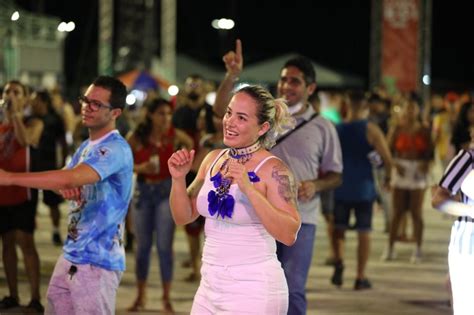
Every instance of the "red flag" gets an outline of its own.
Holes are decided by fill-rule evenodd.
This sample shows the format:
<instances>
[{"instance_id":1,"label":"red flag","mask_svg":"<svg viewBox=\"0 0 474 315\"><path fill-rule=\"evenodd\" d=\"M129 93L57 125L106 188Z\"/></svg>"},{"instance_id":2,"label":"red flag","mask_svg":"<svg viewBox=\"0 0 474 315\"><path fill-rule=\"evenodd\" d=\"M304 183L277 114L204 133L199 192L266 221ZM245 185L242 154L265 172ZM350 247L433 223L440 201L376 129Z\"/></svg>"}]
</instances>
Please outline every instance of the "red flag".
<instances>
[{"instance_id":1,"label":"red flag","mask_svg":"<svg viewBox=\"0 0 474 315\"><path fill-rule=\"evenodd\" d=\"M382 29L382 63L381 70L382 78L385 82L390 81L394 81L397 89L401 91L413 91L417 90L419 71L419 34L420 0L383 0L383 6Z\"/></svg>"}]
</instances>

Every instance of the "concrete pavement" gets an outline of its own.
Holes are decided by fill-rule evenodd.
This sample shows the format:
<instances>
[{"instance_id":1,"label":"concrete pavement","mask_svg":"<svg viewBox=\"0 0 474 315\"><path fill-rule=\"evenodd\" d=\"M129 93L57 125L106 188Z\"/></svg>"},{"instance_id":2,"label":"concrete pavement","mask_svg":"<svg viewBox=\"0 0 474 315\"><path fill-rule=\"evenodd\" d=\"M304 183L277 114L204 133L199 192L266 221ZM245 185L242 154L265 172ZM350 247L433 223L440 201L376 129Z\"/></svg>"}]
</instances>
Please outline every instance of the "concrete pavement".
<instances>
[{"instance_id":1,"label":"concrete pavement","mask_svg":"<svg viewBox=\"0 0 474 315\"><path fill-rule=\"evenodd\" d=\"M368 275L373 285L373 290L357 291L352 290L356 266L355 262L356 232L347 232L345 282L341 289L332 286L329 281L333 267L324 266L324 262L328 252L328 243L322 218L318 229L314 255L307 286L308 314L336 314L340 315L351 314L382 314L389 315L402 314L407 315L424 314L431 315L452 314L447 304L448 297L445 287L445 281L447 270L447 248L452 220L430 208L427 201L424 211L425 226L424 251L423 261L416 265L409 263L414 243L396 243L398 259L392 262L382 262L380 258L387 242L388 235L383 233L383 216L381 211L374 212L374 231L372 235L372 252L368 268ZM187 246L183 230L178 227L175 239L175 252L176 262L172 295L173 306L177 314L189 314L193 296L198 284L184 281L190 270L182 267L181 263L187 258ZM52 245L50 229L51 225L47 210L41 206L38 215L38 229L35 235L41 261L41 284L42 300L44 305L47 285L57 258L62 250ZM126 308L131 305L135 297L134 256L130 252L127 256L127 270L124 275L117 296L117 314L126 314ZM161 314L161 289L156 254L154 254L149 279L148 310L141 314ZM19 281L21 304L27 304L29 300L29 288L20 257L19 272ZM3 267L0 262L0 297L8 294ZM25 308L9 310L9 313L27 313ZM66 225L63 218L63 232L65 236ZM62 211L64 219L67 210L63 206Z\"/></svg>"}]
</instances>

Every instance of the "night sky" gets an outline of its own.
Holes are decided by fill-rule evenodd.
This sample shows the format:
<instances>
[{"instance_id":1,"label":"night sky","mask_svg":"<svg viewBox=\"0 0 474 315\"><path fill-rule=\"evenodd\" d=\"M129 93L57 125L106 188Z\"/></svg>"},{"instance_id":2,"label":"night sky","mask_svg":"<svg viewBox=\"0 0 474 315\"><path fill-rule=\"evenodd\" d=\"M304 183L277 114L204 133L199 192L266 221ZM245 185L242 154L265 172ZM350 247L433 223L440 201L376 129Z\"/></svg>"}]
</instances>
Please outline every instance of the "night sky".
<instances>
[{"instance_id":1,"label":"night sky","mask_svg":"<svg viewBox=\"0 0 474 315\"><path fill-rule=\"evenodd\" d=\"M235 38L241 38L244 46L244 57L247 64L289 52L296 52L303 54L324 65L361 76L368 82L370 35L370 0L361 1L333 0L329 1L249 0L232 0L210 1L178 0L178 28L177 49L204 62L222 67L221 57L224 52L233 47ZM474 1L451 1L433 0L432 59L432 81L434 86L444 86L448 88L462 88L474 86L473 40L472 35L474 28L471 17L474 11ZM70 34L66 40L66 80L70 84L86 83L95 76L97 67L96 45L97 11L97 0L66 1L56 0L18 0L17 3L30 10L43 10L46 14L55 15L67 21L72 20L76 22L76 30ZM235 20L236 26L231 32L223 33L212 28L210 24L214 18L227 17Z\"/></svg>"}]
</instances>

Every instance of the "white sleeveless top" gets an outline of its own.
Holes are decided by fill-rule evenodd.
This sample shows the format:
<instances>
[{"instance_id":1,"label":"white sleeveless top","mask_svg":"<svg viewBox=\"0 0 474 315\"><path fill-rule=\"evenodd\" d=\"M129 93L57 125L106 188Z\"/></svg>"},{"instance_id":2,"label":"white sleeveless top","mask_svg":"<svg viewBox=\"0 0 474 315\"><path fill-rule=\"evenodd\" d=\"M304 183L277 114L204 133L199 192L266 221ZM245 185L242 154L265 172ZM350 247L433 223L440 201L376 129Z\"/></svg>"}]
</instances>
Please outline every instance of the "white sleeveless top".
<instances>
[{"instance_id":1,"label":"white sleeveless top","mask_svg":"<svg viewBox=\"0 0 474 315\"><path fill-rule=\"evenodd\" d=\"M266 230L260 221L248 199L240 190L237 184L230 185L229 193L235 198L235 203L232 218L224 217L217 217L217 213L211 216L208 210L208 192L214 189L210 173L217 161L228 150L223 150L223 152L216 157L208 171L205 178L204 183L197 197L197 209L200 214L206 218L205 227L205 239L202 261L214 265L227 266L249 264L257 263L271 259L276 259L276 244L275 240ZM261 161L254 170L255 174L266 161L272 158L278 158L274 156L269 156Z\"/></svg>"}]
</instances>

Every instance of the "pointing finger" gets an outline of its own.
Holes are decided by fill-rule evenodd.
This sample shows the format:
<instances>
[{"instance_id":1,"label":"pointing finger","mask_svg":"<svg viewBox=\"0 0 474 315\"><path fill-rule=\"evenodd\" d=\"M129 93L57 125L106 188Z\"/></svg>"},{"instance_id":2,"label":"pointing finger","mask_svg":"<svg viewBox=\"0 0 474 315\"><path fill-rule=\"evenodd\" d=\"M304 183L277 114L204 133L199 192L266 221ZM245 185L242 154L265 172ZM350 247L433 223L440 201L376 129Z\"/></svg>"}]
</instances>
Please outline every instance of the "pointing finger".
<instances>
[{"instance_id":1,"label":"pointing finger","mask_svg":"<svg viewBox=\"0 0 474 315\"><path fill-rule=\"evenodd\" d=\"M240 39L237 39L236 42L236 58L239 62L242 58L242 44Z\"/></svg>"}]
</instances>

